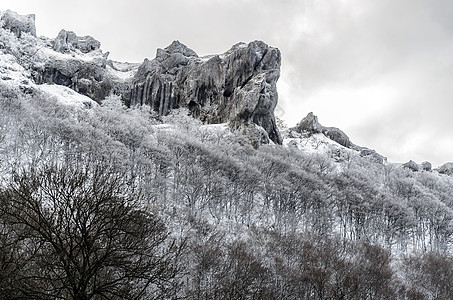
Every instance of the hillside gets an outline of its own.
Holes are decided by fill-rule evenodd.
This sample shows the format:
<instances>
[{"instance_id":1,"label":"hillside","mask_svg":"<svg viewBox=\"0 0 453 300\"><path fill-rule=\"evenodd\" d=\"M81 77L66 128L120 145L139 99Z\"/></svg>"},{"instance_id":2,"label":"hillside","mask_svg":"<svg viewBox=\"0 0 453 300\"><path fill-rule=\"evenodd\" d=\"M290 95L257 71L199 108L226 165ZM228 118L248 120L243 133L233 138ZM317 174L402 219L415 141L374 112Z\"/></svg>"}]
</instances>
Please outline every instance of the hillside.
<instances>
[{"instance_id":1,"label":"hillside","mask_svg":"<svg viewBox=\"0 0 453 300\"><path fill-rule=\"evenodd\" d=\"M450 279L453 272L453 173L450 163L433 170L429 163L394 163L372 150L354 144L341 129L321 125L312 113L301 112L301 121L295 128L278 128L274 115L277 98L276 84L280 70L280 51L261 42L239 43L223 54L203 58L178 41L158 51L156 57L139 65L110 61L96 40L63 30L55 39L36 37L33 16L21 16L8 11L2 13L0 35L0 123L1 227L0 246L0 299L54 299L58 297L77 299L451 299L453 295Z\"/></svg>"}]
</instances>

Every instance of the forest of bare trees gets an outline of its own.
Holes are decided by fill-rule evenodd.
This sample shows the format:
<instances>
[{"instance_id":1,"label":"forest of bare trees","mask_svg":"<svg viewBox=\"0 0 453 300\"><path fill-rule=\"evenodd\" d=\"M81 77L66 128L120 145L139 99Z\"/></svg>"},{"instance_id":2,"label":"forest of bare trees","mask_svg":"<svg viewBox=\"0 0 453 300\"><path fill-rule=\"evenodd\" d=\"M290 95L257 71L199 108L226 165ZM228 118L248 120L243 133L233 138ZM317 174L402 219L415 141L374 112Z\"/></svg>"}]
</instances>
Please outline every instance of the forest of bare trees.
<instances>
[{"instance_id":1,"label":"forest of bare trees","mask_svg":"<svg viewBox=\"0 0 453 300\"><path fill-rule=\"evenodd\" d=\"M453 272L452 244L453 230L453 178L428 171L414 172L395 164L379 164L357 154L339 155L334 151L308 154L291 147L266 144L255 150L244 136L233 134L223 127L213 128L193 119L183 109L165 117L157 117L145 107L128 109L120 105L113 95L102 106L82 109L64 105L37 95L16 97L4 86L1 91L0 140L1 201L0 218L0 299L335 299L451 299L453 295L450 279Z\"/></svg>"}]
</instances>

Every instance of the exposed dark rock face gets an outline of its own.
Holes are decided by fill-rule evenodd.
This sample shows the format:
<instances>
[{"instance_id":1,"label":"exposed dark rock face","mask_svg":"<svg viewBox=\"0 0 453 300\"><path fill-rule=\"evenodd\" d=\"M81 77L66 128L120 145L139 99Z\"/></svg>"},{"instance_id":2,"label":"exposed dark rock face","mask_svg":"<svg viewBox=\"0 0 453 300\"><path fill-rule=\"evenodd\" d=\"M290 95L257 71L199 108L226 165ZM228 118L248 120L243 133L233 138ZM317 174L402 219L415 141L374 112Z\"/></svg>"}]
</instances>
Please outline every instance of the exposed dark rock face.
<instances>
[{"instance_id":1,"label":"exposed dark rock face","mask_svg":"<svg viewBox=\"0 0 453 300\"><path fill-rule=\"evenodd\" d=\"M280 74L281 55L279 50L260 41L236 44L224 54L204 57L200 57L191 49L177 41L164 49L158 49L155 59L151 60L145 59L133 76L127 71L115 69L115 63L107 59L108 53L103 54L100 48L100 42L89 36L81 37L70 31L61 30L55 40L36 40L41 46L27 58L35 84L56 84L68 87L101 103L110 93L121 94L126 106L148 105L160 115L167 115L170 110L181 107L187 107L193 116L209 124L229 122L232 129L242 131L258 144L266 143L270 140L281 145L282 140L276 124L274 113L278 98L276 83ZM3 27L13 31L19 38L24 31L36 36L34 15L24 16L8 11L2 15ZM43 48L51 48L55 51L53 55L46 49L44 56L34 55ZM330 135L337 136L334 131Z\"/></svg>"},{"instance_id":2,"label":"exposed dark rock face","mask_svg":"<svg viewBox=\"0 0 453 300\"><path fill-rule=\"evenodd\" d=\"M277 143L281 143L281 138L277 128L273 111L277 103L276 83L279 77L279 71L281 59L279 50L271 47L260 41L256 41L249 44L239 43L222 55L199 58L195 52L179 42L175 41L165 49L158 49L155 60L145 60L140 67L133 81L131 92L126 99L127 105L149 105L160 114L165 115L172 109L180 107L188 107L193 115L208 123L216 123L229 122L236 129L242 129L253 124L263 127L271 140Z\"/></svg>"},{"instance_id":3,"label":"exposed dark rock face","mask_svg":"<svg viewBox=\"0 0 453 300\"><path fill-rule=\"evenodd\" d=\"M307 116L298 123L292 130L302 133L303 132L307 132L311 134L319 133L323 133L327 137L341 145L347 148L351 148L353 145L350 141L349 137L341 130L337 128L333 127L325 127L320 124L317 117L311 111Z\"/></svg>"},{"instance_id":4,"label":"exposed dark rock face","mask_svg":"<svg viewBox=\"0 0 453 300\"><path fill-rule=\"evenodd\" d=\"M58 35L52 42L53 50L62 53L73 54L74 58L58 58L47 60L44 63L39 61L35 64L33 72L33 78L37 84L56 84L65 86L70 88L81 94L85 95L98 102L100 102L113 92L120 93L128 91L128 87L122 82L113 80L107 71L107 65L113 63L107 60L108 52L104 54L100 49L100 42L89 36L81 37L70 31L61 30ZM96 50L96 54L88 60L79 59L76 54L81 53L85 54Z\"/></svg>"},{"instance_id":5,"label":"exposed dark rock face","mask_svg":"<svg viewBox=\"0 0 453 300\"><path fill-rule=\"evenodd\" d=\"M1 18L2 23L2 28L7 29L14 33L19 39L23 32L28 33L35 37L36 37L35 17L36 16L32 14L28 15L20 15L7 9L2 15Z\"/></svg>"},{"instance_id":6,"label":"exposed dark rock face","mask_svg":"<svg viewBox=\"0 0 453 300\"><path fill-rule=\"evenodd\" d=\"M100 42L90 36L84 36L82 37L78 36L73 32L62 29L54 41L53 49L58 52L65 53L70 51L79 50L83 53L88 53L95 50L100 49Z\"/></svg>"},{"instance_id":7,"label":"exposed dark rock face","mask_svg":"<svg viewBox=\"0 0 453 300\"><path fill-rule=\"evenodd\" d=\"M113 92L121 94L127 106L148 105L160 115L167 115L170 110L181 107L187 107L195 117L209 124L229 122L233 129L249 133L256 132L255 124L263 127L267 136L256 138L261 141L271 140L281 145L281 137L275 122L274 111L278 97L276 85L280 72L280 51L259 41L248 44L238 44L224 54L200 58L195 52L176 40L165 49L158 49L156 58L152 60L145 59L134 77L127 81L116 81L109 77L105 67L112 64L105 56L89 62L74 59L49 61L35 69L35 81L39 84L44 83L64 85L99 102ZM83 52L98 50L98 42L86 42L88 38L80 38L71 32L61 31L54 43L54 49L62 53L78 49Z\"/></svg>"},{"instance_id":8,"label":"exposed dark rock face","mask_svg":"<svg viewBox=\"0 0 453 300\"><path fill-rule=\"evenodd\" d=\"M319 124L317 116L315 116L311 111L307 116L300 121L293 130L297 131L297 132L301 133L305 131L312 134L317 133L322 133L323 129L323 126Z\"/></svg>"},{"instance_id":9,"label":"exposed dark rock face","mask_svg":"<svg viewBox=\"0 0 453 300\"><path fill-rule=\"evenodd\" d=\"M106 76L106 66L107 60L103 59L95 60L91 62L86 62L75 59L70 60L52 60L48 61L42 66L34 70L34 79L37 84L56 84L66 86L81 94L85 95L96 101L100 102L113 91L120 90L121 87L125 89L120 83L113 82L112 79Z\"/></svg>"},{"instance_id":10,"label":"exposed dark rock face","mask_svg":"<svg viewBox=\"0 0 453 300\"><path fill-rule=\"evenodd\" d=\"M353 145L350 141L349 137L341 130L335 127L324 127L323 130L323 134L332 140L336 141L338 143L343 146L347 148L351 148Z\"/></svg>"},{"instance_id":11,"label":"exposed dark rock face","mask_svg":"<svg viewBox=\"0 0 453 300\"><path fill-rule=\"evenodd\" d=\"M451 176L453 176L453 162L450 162L443 165L439 168L437 170L439 173L444 174Z\"/></svg>"}]
</instances>

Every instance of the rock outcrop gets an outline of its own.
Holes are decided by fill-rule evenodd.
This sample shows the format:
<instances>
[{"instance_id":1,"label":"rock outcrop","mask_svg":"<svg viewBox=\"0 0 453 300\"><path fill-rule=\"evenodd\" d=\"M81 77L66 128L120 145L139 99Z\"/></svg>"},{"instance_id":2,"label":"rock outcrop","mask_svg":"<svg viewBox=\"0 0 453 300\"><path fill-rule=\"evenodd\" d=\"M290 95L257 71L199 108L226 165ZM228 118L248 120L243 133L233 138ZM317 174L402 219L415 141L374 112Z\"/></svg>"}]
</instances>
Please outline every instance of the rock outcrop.
<instances>
[{"instance_id":1,"label":"rock outcrop","mask_svg":"<svg viewBox=\"0 0 453 300\"><path fill-rule=\"evenodd\" d=\"M307 116L300 121L296 126L289 130L303 135L304 134L312 135L313 134L322 134L333 141L344 147L359 152L360 157L365 157L377 163L382 164L386 162L387 158L378 153L374 150L365 147L361 147L356 145L352 143L347 135L341 130L335 127L326 127L320 124L317 117L311 111Z\"/></svg>"},{"instance_id":2,"label":"rock outcrop","mask_svg":"<svg viewBox=\"0 0 453 300\"><path fill-rule=\"evenodd\" d=\"M360 152L360 156L362 157L366 157L371 160L375 162L380 164L384 164L387 160L387 158L375 151L376 150L365 148L367 147L362 147L356 146L356 147Z\"/></svg>"},{"instance_id":3,"label":"rock outcrop","mask_svg":"<svg viewBox=\"0 0 453 300\"><path fill-rule=\"evenodd\" d=\"M65 53L76 50L80 50L83 53L88 53L95 50L100 49L100 42L90 36L78 36L73 32L62 29L54 41L53 49L58 52Z\"/></svg>"},{"instance_id":4,"label":"rock outcrop","mask_svg":"<svg viewBox=\"0 0 453 300\"><path fill-rule=\"evenodd\" d=\"M412 160L410 160L410 161L402 165L403 167L408 169L414 172L416 172L420 171L421 168L420 167L417 163Z\"/></svg>"},{"instance_id":5,"label":"rock outcrop","mask_svg":"<svg viewBox=\"0 0 453 300\"><path fill-rule=\"evenodd\" d=\"M243 132L258 144L266 143L270 140L281 145L282 140L275 121L274 112L278 98L276 83L280 74L281 55L279 50L269 46L261 41L255 41L248 44L242 43L236 44L224 54L200 57L191 49L177 41L163 49L158 49L156 56L152 61L147 59L133 72L115 69L121 64L108 60L108 53L104 54L100 48L100 42L89 36L81 37L70 31L61 30L55 39L36 39L36 51L32 51L26 59L27 68L31 68L33 80L38 84L56 84L66 86L98 102L102 101L111 93L120 94L126 106L148 105L160 115L167 115L170 110L182 107L188 108L193 116L209 124L228 122L233 129ZM22 32L28 32L35 36L34 16L21 16L8 11L2 15L3 27L13 31L19 39Z\"/></svg>"},{"instance_id":6,"label":"rock outcrop","mask_svg":"<svg viewBox=\"0 0 453 300\"><path fill-rule=\"evenodd\" d=\"M318 133L322 133L324 127L323 126L319 124L317 116L316 116L311 112L297 124L296 127L292 128L294 130L300 133L304 132L304 131L309 133L312 134Z\"/></svg>"},{"instance_id":7,"label":"rock outcrop","mask_svg":"<svg viewBox=\"0 0 453 300\"><path fill-rule=\"evenodd\" d=\"M35 16L34 14L26 15L20 15L15 12L8 10L1 14L2 28L9 30L15 34L19 39L22 35L23 32L28 33L35 37L36 37Z\"/></svg>"},{"instance_id":8,"label":"rock outcrop","mask_svg":"<svg viewBox=\"0 0 453 300\"><path fill-rule=\"evenodd\" d=\"M437 171L441 174L450 175L448 176L453 176L453 162L448 162L450 163L447 163L438 168Z\"/></svg>"},{"instance_id":9,"label":"rock outcrop","mask_svg":"<svg viewBox=\"0 0 453 300\"><path fill-rule=\"evenodd\" d=\"M311 112L303 119L292 129L300 133L305 132L312 134L319 133L323 133L327 137L341 145L347 148L352 148L353 145L350 140L348 136L341 130L337 128L333 127L327 127L323 126L318 122L318 118Z\"/></svg>"},{"instance_id":10,"label":"rock outcrop","mask_svg":"<svg viewBox=\"0 0 453 300\"><path fill-rule=\"evenodd\" d=\"M140 67L133 81L131 92L126 99L127 105L149 105L160 114L167 114L169 110L180 107L188 107L193 115L208 123L218 123L229 122L236 129L244 129L254 124L262 126L270 139L276 143L281 143L281 139L273 113L278 99L276 84L280 74L281 55L278 49L270 47L262 41L255 41L248 44L241 43L234 46L224 54L200 58L195 52L179 42L175 41L165 49L158 49L155 60L145 60Z\"/></svg>"},{"instance_id":11,"label":"rock outcrop","mask_svg":"<svg viewBox=\"0 0 453 300\"><path fill-rule=\"evenodd\" d=\"M431 163L426 161L421 163L422 164L418 164L412 160L410 160L410 161L402 165L403 167L408 169L414 172L424 171L428 171L428 172L432 171L432 165Z\"/></svg>"},{"instance_id":12,"label":"rock outcrop","mask_svg":"<svg viewBox=\"0 0 453 300\"><path fill-rule=\"evenodd\" d=\"M107 74L106 69L107 60L100 58L90 62L86 62L76 59L50 60L45 63L34 70L33 75L34 79L37 84L56 84L68 87L83 95L87 96L96 101L100 102L113 92L128 89L123 83L113 81Z\"/></svg>"}]
</instances>

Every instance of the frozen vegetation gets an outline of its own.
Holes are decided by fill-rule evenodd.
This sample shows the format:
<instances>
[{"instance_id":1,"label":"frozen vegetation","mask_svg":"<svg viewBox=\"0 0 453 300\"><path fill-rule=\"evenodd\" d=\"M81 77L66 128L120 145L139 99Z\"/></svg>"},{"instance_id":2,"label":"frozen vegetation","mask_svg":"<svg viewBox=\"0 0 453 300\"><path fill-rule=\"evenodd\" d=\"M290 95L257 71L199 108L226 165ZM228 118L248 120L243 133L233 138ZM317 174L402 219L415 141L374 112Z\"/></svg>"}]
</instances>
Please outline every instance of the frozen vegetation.
<instances>
[{"instance_id":1,"label":"frozen vegetation","mask_svg":"<svg viewBox=\"0 0 453 300\"><path fill-rule=\"evenodd\" d=\"M123 96L111 94L98 102L75 91L83 85L37 84L33 66L48 60L78 59L91 64L90 55L72 47L92 42L96 55L103 55L91 39L70 34L69 52L51 55L53 40L35 37L32 30L21 33L4 26L0 31L0 299L326 299L452 299L453 248L453 178L448 164L434 171L427 163L395 164L370 149L354 145L340 129L321 126L311 113L295 127L278 132L271 126L266 129L257 124L264 120L275 123L267 111L252 114L254 130L244 130L225 122L210 123L189 105L160 114L151 104L125 106ZM138 72L137 65L112 63L106 69L116 81L126 82ZM258 83L248 81L234 93L243 96ZM234 62L230 54L237 50L249 49L247 44L238 44L225 54ZM275 134L275 143L269 140L268 134ZM267 95L273 99L271 86Z\"/></svg>"}]
</instances>

